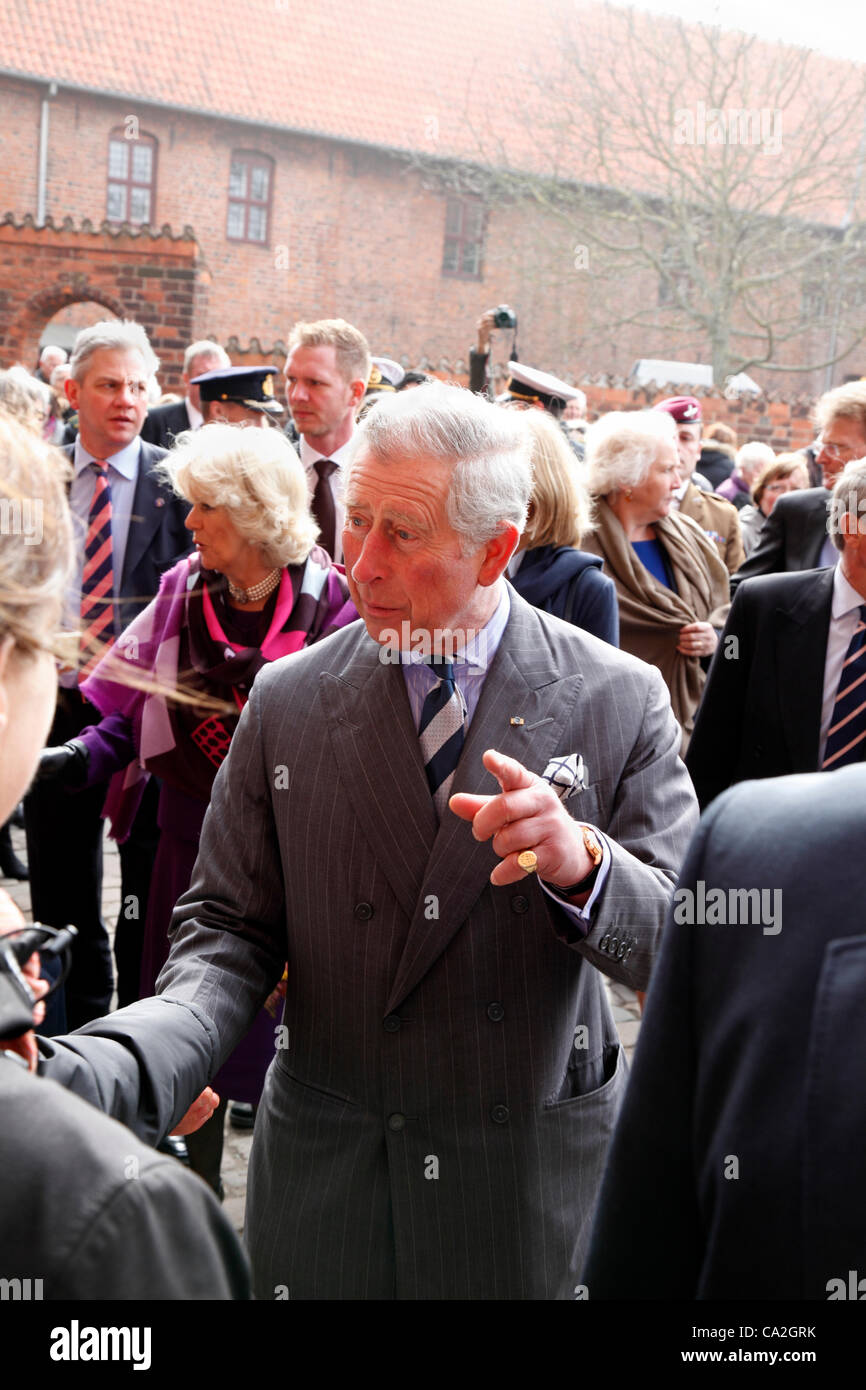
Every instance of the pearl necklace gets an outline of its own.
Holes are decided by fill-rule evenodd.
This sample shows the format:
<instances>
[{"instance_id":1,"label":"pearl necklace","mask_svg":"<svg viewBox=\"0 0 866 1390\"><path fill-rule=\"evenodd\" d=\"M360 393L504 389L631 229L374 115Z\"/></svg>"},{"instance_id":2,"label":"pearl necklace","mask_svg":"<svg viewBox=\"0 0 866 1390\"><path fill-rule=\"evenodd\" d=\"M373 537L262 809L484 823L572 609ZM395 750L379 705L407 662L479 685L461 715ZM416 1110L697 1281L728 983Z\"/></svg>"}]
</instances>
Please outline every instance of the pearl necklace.
<instances>
[{"instance_id":1,"label":"pearl necklace","mask_svg":"<svg viewBox=\"0 0 866 1390\"><path fill-rule=\"evenodd\" d=\"M246 604L257 602L266 597L276 588L280 581L282 572L280 568L275 568L265 579L247 589L241 588L234 585L231 580L227 580L230 596L235 602L241 604Z\"/></svg>"}]
</instances>

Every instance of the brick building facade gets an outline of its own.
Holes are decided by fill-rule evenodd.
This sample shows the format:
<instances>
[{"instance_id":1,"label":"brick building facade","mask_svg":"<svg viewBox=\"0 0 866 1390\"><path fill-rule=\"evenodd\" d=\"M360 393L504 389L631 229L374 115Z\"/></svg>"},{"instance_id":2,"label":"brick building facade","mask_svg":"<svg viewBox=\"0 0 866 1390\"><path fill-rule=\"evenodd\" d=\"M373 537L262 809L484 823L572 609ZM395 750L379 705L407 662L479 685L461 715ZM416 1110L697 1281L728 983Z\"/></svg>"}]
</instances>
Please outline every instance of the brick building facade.
<instances>
[{"instance_id":1,"label":"brick building facade","mask_svg":"<svg viewBox=\"0 0 866 1390\"><path fill-rule=\"evenodd\" d=\"M207 8L215 27L197 31L193 14L156 3L132 34L123 7L81 1L75 14L89 22L76 29L60 0L43 0L39 33L28 27L24 0L4 0L25 15L21 29L0 37L0 217L7 212L6 274L12 230L31 219L94 229L69 240L70 272L78 276L79 298L106 276L105 258L133 256L141 279L141 255L195 243L184 265L193 273L189 337L214 337L227 345L236 360L280 360L288 328L295 319L343 315L360 326L377 352L459 377L464 374L476 319L491 303L510 302L520 311L519 356L574 379L602 371L624 376L638 357L708 360L697 329L674 332L653 325L589 333L587 305L600 286L563 221L525 198L473 193L472 157L479 149L477 133L495 111L507 158L528 168L537 154L521 110L519 53L531 53L542 63L554 40L540 30L529 0L502 0L493 26L483 11L456 5L453 52L445 62L442 28L446 13L409 15L404 5L374 6L381 25L370 35L343 23L340 7L329 2L298 13L280 0L254 0L243 13L256 44L216 36L216 20L225 0ZM160 328L164 387L177 386L179 325L156 298L142 320ZM617 311L658 302L658 278L644 273L612 288ZM39 254L27 295L46 310L71 283L43 284L44 254ZM817 377L767 378L767 384L820 389ZM0 344L8 355L19 350L7 314ZM1 276L0 289L16 306L24 289ZM129 283L112 291L126 313L136 298L116 291L140 288ZM20 353L29 361L35 318ZM498 340L494 357L506 358L510 340ZM27 223L28 245L46 247Z\"/></svg>"}]
</instances>

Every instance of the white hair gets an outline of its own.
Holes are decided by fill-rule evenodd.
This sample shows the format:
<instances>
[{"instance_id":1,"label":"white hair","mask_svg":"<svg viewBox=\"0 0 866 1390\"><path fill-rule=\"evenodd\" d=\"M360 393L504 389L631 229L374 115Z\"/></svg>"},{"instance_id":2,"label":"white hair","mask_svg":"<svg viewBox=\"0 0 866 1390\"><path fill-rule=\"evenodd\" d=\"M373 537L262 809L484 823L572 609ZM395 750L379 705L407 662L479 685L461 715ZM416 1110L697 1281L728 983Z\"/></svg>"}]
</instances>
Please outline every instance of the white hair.
<instances>
[{"instance_id":1,"label":"white hair","mask_svg":"<svg viewBox=\"0 0 866 1390\"><path fill-rule=\"evenodd\" d=\"M216 360L221 367L231 367L231 362L228 354L220 344L211 340L200 340L191 344L185 349L183 360L183 374L189 374L192 362L198 357L207 357Z\"/></svg>"},{"instance_id":2,"label":"white hair","mask_svg":"<svg viewBox=\"0 0 866 1390\"><path fill-rule=\"evenodd\" d=\"M366 417L357 433L347 480L347 486L358 454L365 449L379 461L410 459L423 466L433 459L452 469L445 510L450 524L460 538L463 554L471 554L500 532L506 523L524 529L532 486L529 437L518 412L507 411L460 387L436 381L409 391L383 397Z\"/></svg>"},{"instance_id":3,"label":"white hair","mask_svg":"<svg viewBox=\"0 0 866 1390\"><path fill-rule=\"evenodd\" d=\"M40 368L44 363L48 355L60 354L58 365L62 365L66 363L68 359L68 354L65 348L57 344L46 344L42 349L40 353L39 362Z\"/></svg>"},{"instance_id":4,"label":"white hair","mask_svg":"<svg viewBox=\"0 0 866 1390\"><path fill-rule=\"evenodd\" d=\"M839 477L833 489L828 510L828 531L833 544L840 552L844 551L845 545L841 524L843 516L850 513L854 518L854 522L862 535L866 530L866 457L848 463Z\"/></svg>"},{"instance_id":5,"label":"white hair","mask_svg":"<svg viewBox=\"0 0 866 1390\"><path fill-rule=\"evenodd\" d=\"M610 412L590 426L585 437L585 461L588 484L592 493L599 496L639 486L647 477L661 445L666 444L676 447L677 427L673 417L665 411L645 410L633 412Z\"/></svg>"},{"instance_id":6,"label":"white hair","mask_svg":"<svg viewBox=\"0 0 866 1390\"><path fill-rule=\"evenodd\" d=\"M775 461L775 455L770 445L757 441L748 441L737 452L735 462L735 470L750 484L764 467ZM806 460L804 455L803 462L806 467Z\"/></svg>"},{"instance_id":7,"label":"white hair","mask_svg":"<svg viewBox=\"0 0 866 1390\"><path fill-rule=\"evenodd\" d=\"M151 348L146 332L140 324L130 320L108 320L99 322L80 331L76 338L70 363L70 376L79 383L85 376L88 362L95 352L102 350L137 352L142 356L146 377L154 375L159 369L159 360Z\"/></svg>"},{"instance_id":8,"label":"white hair","mask_svg":"<svg viewBox=\"0 0 866 1390\"><path fill-rule=\"evenodd\" d=\"M211 506L224 507L241 538L260 551L264 563L277 567L304 562L316 541L318 530L310 511L304 469L294 448L280 431L215 422L206 424L198 431L180 434L173 449L157 467L178 494L192 503L204 502Z\"/></svg>"}]
</instances>

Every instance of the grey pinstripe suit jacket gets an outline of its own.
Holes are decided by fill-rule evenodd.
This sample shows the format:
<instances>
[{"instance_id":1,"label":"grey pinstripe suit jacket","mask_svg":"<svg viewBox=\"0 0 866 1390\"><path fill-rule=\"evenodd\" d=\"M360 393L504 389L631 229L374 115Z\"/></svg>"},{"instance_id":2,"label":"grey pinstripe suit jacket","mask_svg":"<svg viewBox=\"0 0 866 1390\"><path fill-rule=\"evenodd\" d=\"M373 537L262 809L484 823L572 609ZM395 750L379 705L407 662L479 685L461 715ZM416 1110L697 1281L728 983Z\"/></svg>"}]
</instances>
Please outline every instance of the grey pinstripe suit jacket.
<instances>
[{"instance_id":1,"label":"grey pinstripe suit jacket","mask_svg":"<svg viewBox=\"0 0 866 1390\"><path fill-rule=\"evenodd\" d=\"M233 1048L289 960L284 1028L259 1109L248 1188L247 1231L259 1298L570 1298L579 1275L607 1146L625 1083L624 1061L597 968L638 988L646 985L675 876L698 815L690 781L677 755L681 736L656 670L532 608L513 593L511 616L471 725L452 790L498 790L480 759L493 746L539 771L557 754L581 752L591 785L567 805L613 840L613 863L585 940L533 879L502 889L488 884L496 856L453 815L437 828L401 670L378 660L379 651L360 623L260 673L214 789L193 882L175 910L173 950L159 982L161 998L124 1010L138 1048L140 1014L158 1010L163 1043L197 1059L211 1047L211 1070ZM183 1079L174 1115L188 1103Z\"/></svg>"}]
</instances>

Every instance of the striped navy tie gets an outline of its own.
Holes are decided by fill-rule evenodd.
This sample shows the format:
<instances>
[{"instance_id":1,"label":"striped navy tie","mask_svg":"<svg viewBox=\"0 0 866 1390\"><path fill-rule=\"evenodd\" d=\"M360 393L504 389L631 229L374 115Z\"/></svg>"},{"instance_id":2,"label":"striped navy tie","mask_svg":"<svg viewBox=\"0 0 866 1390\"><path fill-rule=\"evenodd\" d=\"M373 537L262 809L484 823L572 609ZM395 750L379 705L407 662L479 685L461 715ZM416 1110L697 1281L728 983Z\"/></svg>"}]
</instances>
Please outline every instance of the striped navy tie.
<instances>
[{"instance_id":1,"label":"striped navy tie","mask_svg":"<svg viewBox=\"0 0 866 1390\"><path fill-rule=\"evenodd\" d=\"M822 770L832 770L848 764L863 761L866 750L866 663L866 604L859 607L859 618L846 655L830 722Z\"/></svg>"},{"instance_id":2,"label":"striped navy tie","mask_svg":"<svg viewBox=\"0 0 866 1390\"><path fill-rule=\"evenodd\" d=\"M93 460L91 466L97 476L89 514L84 556L81 595L81 624L79 681L90 673L114 639L114 611L112 533L112 506L107 461Z\"/></svg>"},{"instance_id":3,"label":"striped navy tie","mask_svg":"<svg viewBox=\"0 0 866 1390\"><path fill-rule=\"evenodd\" d=\"M427 662L437 679L437 684L426 697L422 710L419 731L419 740L430 790L440 820L447 805L452 780L463 748L466 707L462 696L455 683L452 662L434 658Z\"/></svg>"}]
</instances>

